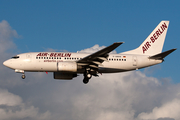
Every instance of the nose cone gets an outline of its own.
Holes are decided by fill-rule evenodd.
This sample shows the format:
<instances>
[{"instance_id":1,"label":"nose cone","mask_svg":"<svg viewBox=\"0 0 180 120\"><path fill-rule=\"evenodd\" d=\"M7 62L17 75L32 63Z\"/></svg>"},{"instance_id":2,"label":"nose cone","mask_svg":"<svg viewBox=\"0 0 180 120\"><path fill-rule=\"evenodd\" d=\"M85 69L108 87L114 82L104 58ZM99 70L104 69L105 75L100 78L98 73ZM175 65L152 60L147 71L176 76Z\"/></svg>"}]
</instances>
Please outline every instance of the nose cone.
<instances>
[{"instance_id":1,"label":"nose cone","mask_svg":"<svg viewBox=\"0 0 180 120\"><path fill-rule=\"evenodd\" d=\"M9 61L11 60L7 60L3 62L3 65L7 67L10 67L11 62Z\"/></svg>"},{"instance_id":2,"label":"nose cone","mask_svg":"<svg viewBox=\"0 0 180 120\"><path fill-rule=\"evenodd\" d=\"M7 66L7 61L4 61L3 64L5 66Z\"/></svg>"}]
</instances>

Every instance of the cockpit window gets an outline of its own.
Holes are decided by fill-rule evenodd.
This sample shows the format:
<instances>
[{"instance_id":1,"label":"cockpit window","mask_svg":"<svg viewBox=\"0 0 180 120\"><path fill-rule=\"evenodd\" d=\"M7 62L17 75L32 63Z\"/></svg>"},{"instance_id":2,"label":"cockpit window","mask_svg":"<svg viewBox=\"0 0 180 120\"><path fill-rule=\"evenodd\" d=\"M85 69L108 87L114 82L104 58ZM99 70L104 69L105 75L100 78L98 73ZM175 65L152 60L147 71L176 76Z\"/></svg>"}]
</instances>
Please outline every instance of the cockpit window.
<instances>
[{"instance_id":1,"label":"cockpit window","mask_svg":"<svg viewBox=\"0 0 180 120\"><path fill-rule=\"evenodd\" d=\"M15 56L11 58L15 59L18 59L20 57L18 56Z\"/></svg>"}]
</instances>

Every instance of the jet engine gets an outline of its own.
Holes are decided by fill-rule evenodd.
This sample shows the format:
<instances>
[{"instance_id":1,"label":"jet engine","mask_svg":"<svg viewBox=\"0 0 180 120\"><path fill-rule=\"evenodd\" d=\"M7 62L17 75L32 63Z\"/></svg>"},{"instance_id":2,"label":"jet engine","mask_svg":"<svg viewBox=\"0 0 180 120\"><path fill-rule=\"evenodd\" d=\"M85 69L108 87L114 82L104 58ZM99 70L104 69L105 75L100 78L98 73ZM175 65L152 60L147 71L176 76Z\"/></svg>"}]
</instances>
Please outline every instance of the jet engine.
<instances>
[{"instance_id":1,"label":"jet engine","mask_svg":"<svg viewBox=\"0 0 180 120\"><path fill-rule=\"evenodd\" d=\"M77 72L77 63L75 62L58 62L57 65L57 71L64 72Z\"/></svg>"}]
</instances>

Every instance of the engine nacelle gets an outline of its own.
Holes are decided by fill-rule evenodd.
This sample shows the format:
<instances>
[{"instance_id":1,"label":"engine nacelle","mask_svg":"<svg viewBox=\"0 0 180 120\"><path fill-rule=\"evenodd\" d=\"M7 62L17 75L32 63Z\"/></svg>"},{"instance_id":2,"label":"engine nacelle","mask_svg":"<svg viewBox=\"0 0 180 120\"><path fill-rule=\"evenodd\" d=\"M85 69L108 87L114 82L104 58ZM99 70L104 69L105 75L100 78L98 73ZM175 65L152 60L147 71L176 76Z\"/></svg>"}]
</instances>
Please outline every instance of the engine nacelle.
<instances>
[{"instance_id":1,"label":"engine nacelle","mask_svg":"<svg viewBox=\"0 0 180 120\"><path fill-rule=\"evenodd\" d=\"M54 72L54 79L59 79L70 80L74 78L75 77L77 77L77 74L69 73L64 73L58 72Z\"/></svg>"},{"instance_id":2,"label":"engine nacelle","mask_svg":"<svg viewBox=\"0 0 180 120\"><path fill-rule=\"evenodd\" d=\"M77 72L77 63L75 62L58 62L57 65L57 70L61 72Z\"/></svg>"}]
</instances>

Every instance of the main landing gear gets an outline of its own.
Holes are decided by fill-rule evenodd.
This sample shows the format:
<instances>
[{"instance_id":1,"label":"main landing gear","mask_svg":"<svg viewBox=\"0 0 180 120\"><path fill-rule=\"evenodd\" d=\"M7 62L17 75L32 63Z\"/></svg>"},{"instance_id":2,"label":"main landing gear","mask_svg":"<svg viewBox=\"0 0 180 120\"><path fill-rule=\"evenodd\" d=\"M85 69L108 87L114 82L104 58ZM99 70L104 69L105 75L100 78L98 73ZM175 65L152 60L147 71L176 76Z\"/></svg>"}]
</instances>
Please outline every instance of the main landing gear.
<instances>
[{"instance_id":1,"label":"main landing gear","mask_svg":"<svg viewBox=\"0 0 180 120\"><path fill-rule=\"evenodd\" d=\"M86 84L90 81L88 80L92 77L92 73L91 75L90 70L87 70L84 72L84 76L83 83Z\"/></svg>"}]
</instances>

